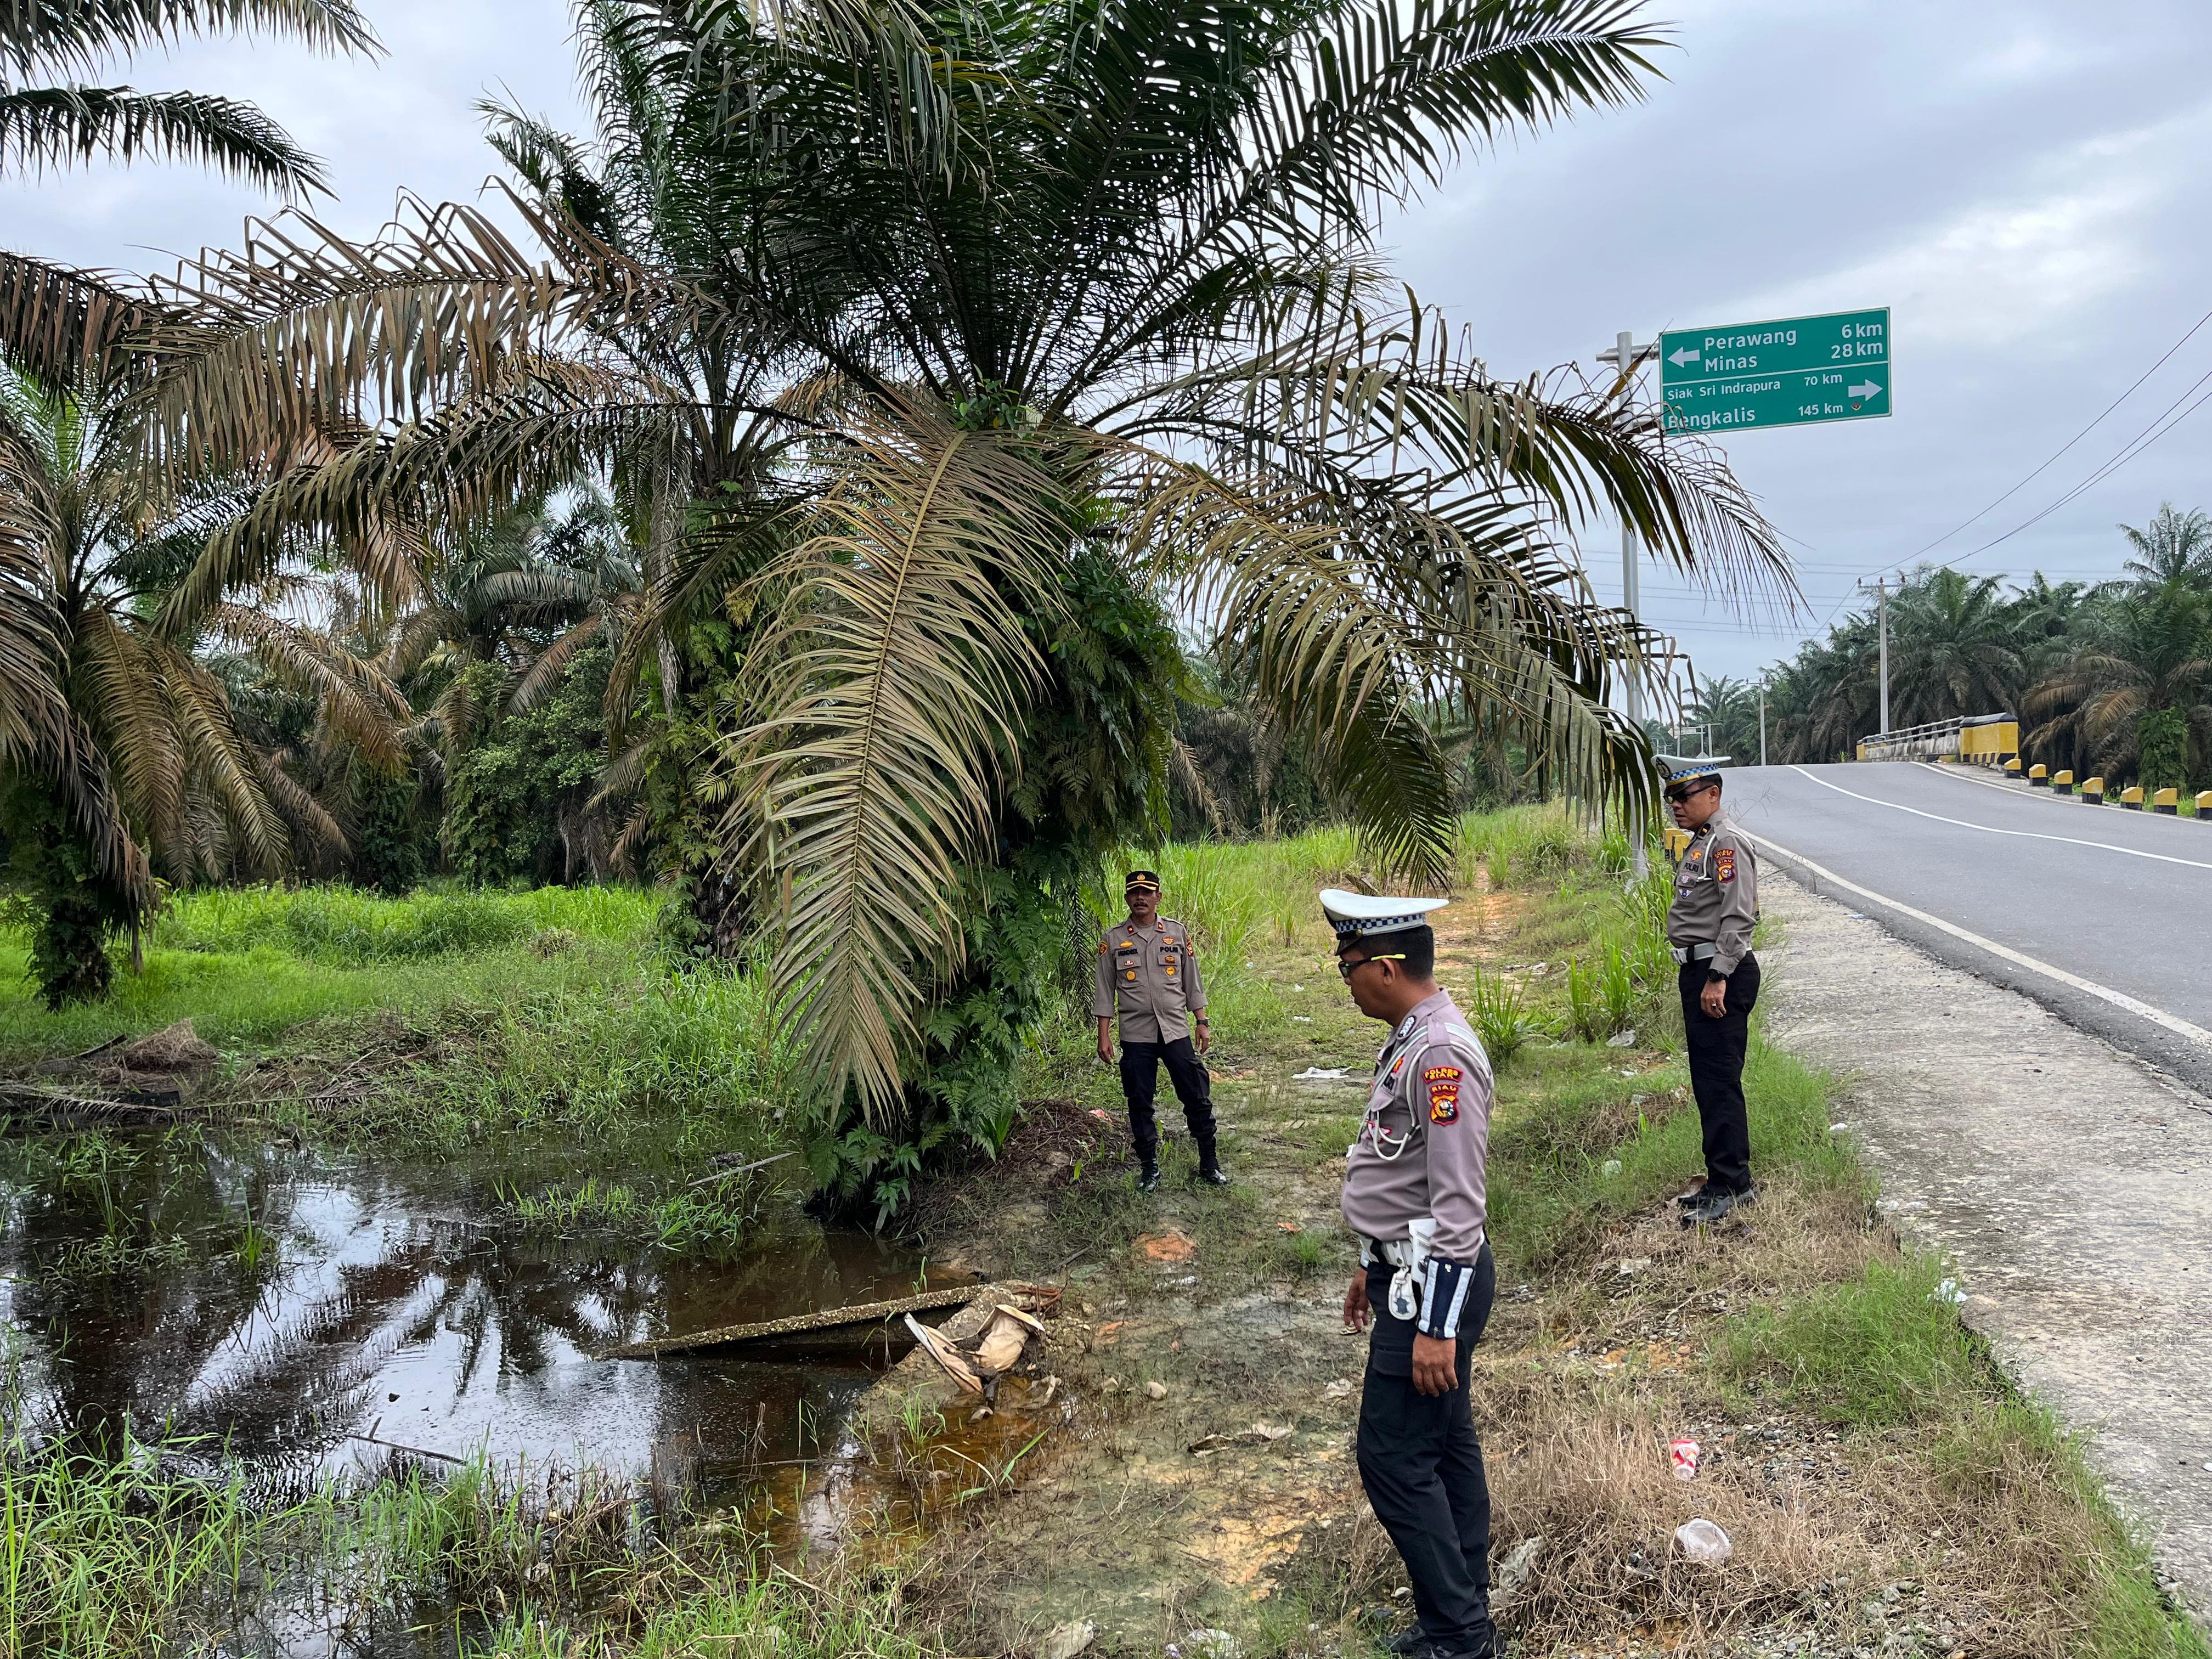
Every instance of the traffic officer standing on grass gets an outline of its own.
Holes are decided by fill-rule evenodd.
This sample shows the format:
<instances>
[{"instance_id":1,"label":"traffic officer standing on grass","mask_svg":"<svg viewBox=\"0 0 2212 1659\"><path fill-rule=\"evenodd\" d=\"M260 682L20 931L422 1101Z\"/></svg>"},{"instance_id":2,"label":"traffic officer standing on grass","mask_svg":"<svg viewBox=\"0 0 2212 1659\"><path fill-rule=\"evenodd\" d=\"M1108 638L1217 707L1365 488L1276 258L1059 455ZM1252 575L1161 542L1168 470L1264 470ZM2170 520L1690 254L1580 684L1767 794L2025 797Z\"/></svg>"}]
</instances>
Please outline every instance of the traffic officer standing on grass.
<instances>
[{"instance_id":1,"label":"traffic officer standing on grass","mask_svg":"<svg viewBox=\"0 0 2212 1659\"><path fill-rule=\"evenodd\" d=\"M1208 1071L1200 1056L1211 1048L1206 997L1197 956L1183 923L1158 915L1161 884L1155 872L1129 872L1124 889L1129 919L1108 931L1099 947L1093 1012L1097 1022L1097 1051L1102 1060L1114 1060L1112 1033L1118 1017L1121 1042L1120 1073L1139 1168L1139 1187L1149 1192L1158 1185L1158 1131L1154 1111L1158 1064L1164 1060L1200 1156L1199 1180L1211 1185L1230 1184L1218 1162Z\"/></svg>"},{"instance_id":2,"label":"traffic officer standing on grass","mask_svg":"<svg viewBox=\"0 0 2212 1659\"><path fill-rule=\"evenodd\" d=\"M1658 756L1666 774L1665 798L1677 826L1692 837L1677 868L1666 932L1677 962L1688 1065L1703 1130L1707 1178L1703 1185L1680 1195L1685 1226L1719 1219L1758 1197L1751 1173L1747 1113L1742 1083L1750 1014L1757 1000L1761 970L1750 946L1758 913L1756 865L1751 847L1723 812L1721 769L1729 757L1682 757Z\"/></svg>"},{"instance_id":3,"label":"traffic officer standing on grass","mask_svg":"<svg viewBox=\"0 0 2212 1659\"><path fill-rule=\"evenodd\" d=\"M1483 1048L1434 974L1435 939L1425 916L1447 901L1371 896L1331 890L1319 896L1338 939L1338 969L1359 1010L1391 1028L1377 1061L1358 1138L1349 1149L1340 1208L1362 1253L1342 1310L1347 1329L1372 1328L1355 1450L1370 1504L1405 1561L1418 1624L1391 1644L1394 1652L1431 1659L1492 1659L1497 1643L1489 1608L1490 1498L1469 1401L1470 1352L1486 1326L1494 1297L1495 1267L1486 1234L1486 1147L1493 1079Z\"/></svg>"}]
</instances>

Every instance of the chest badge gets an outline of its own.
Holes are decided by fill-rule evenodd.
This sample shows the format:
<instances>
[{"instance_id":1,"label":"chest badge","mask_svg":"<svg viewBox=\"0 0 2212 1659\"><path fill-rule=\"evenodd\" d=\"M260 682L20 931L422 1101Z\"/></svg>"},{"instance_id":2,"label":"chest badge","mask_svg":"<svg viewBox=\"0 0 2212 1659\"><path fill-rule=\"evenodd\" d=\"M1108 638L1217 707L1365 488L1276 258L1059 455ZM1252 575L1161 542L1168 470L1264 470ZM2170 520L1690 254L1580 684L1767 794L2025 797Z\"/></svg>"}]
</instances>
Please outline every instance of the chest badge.
<instances>
[{"instance_id":1,"label":"chest badge","mask_svg":"<svg viewBox=\"0 0 2212 1659\"><path fill-rule=\"evenodd\" d=\"M1430 1121L1441 1127L1456 1122L1459 1114L1459 1097L1463 1075L1462 1068L1448 1066L1426 1067L1422 1075L1428 1091Z\"/></svg>"},{"instance_id":2,"label":"chest badge","mask_svg":"<svg viewBox=\"0 0 2212 1659\"><path fill-rule=\"evenodd\" d=\"M1138 972L1133 967L1126 970L1125 976L1127 981L1133 982L1138 979Z\"/></svg>"}]
</instances>

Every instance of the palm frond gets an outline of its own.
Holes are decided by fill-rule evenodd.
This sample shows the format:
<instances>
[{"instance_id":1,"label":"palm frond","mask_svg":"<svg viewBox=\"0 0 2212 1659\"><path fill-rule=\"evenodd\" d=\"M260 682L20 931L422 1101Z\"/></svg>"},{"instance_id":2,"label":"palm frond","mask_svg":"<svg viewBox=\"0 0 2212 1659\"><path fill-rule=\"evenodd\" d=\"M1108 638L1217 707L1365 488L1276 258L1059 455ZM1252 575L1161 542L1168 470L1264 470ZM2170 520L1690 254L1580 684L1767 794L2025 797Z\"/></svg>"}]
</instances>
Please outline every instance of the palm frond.
<instances>
[{"instance_id":1,"label":"palm frond","mask_svg":"<svg viewBox=\"0 0 2212 1659\"><path fill-rule=\"evenodd\" d=\"M323 52L374 54L380 50L373 31L350 0L0 0L0 63L16 80L40 74L89 72L103 60L217 32L262 33L290 38Z\"/></svg>"},{"instance_id":2,"label":"palm frond","mask_svg":"<svg viewBox=\"0 0 2212 1659\"><path fill-rule=\"evenodd\" d=\"M965 934L957 898L960 868L984 854L1022 710L1039 682L1042 664L1020 617L1053 613L1058 603L1054 574L1070 533L1054 479L1030 456L988 434L963 432L913 404L877 416L828 462L833 479L810 534L753 579L755 586L787 595L754 650L767 675L767 711L735 740L733 761L744 793L725 823L745 863L784 890L776 988L799 1017L832 1089L854 1088L872 1115L890 1109L930 973L961 960Z\"/></svg>"},{"instance_id":3,"label":"palm frond","mask_svg":"<svg viewBox=\"0 0 2212 1659\"><path fill-rule=\"evenodd\" d=\"M601 637L604 620L599 615L589 616L548 645L535 659L516 683L508 706L516 712L527 711L556 689L577 653Z\"/></svg>"},{"instance_id":4,"label":"palm frond","mask_svg":"<svg viewBox=\"0 0 2212 1659\"><path fill-rule=\"evenodd\" d=\"M330 191L322 161L296 144L284 131L249 102L194 93L143 94L127 87L70 86L0 90L0 172L33 172L85 164L98 155L127 162L143 156L200 162L261 189L292 198Z\"/></svg>"}]
</instances>

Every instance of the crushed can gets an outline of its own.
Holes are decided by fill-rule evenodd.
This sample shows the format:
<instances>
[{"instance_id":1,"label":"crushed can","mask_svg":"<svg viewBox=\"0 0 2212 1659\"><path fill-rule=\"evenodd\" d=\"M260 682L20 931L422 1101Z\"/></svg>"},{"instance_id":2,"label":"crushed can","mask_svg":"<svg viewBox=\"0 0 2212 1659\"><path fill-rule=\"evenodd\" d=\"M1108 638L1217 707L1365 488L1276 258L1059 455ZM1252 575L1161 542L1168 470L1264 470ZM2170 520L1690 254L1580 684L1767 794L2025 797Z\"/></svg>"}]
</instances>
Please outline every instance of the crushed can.
<instances>
[{"instance_id":1,"label":"crushed can","mask_svg":"<svg viewBox=\"0 0 2212 1659\"><path fill-rule=\"evenodd\" d=\"M1689 1482L1695 1480L1701 1453L1700 1443L1693 1439L1678 1438L1668 1442L1668 1452L1674 1476L1678 1481Z\"/></svg>"}]
</instances>

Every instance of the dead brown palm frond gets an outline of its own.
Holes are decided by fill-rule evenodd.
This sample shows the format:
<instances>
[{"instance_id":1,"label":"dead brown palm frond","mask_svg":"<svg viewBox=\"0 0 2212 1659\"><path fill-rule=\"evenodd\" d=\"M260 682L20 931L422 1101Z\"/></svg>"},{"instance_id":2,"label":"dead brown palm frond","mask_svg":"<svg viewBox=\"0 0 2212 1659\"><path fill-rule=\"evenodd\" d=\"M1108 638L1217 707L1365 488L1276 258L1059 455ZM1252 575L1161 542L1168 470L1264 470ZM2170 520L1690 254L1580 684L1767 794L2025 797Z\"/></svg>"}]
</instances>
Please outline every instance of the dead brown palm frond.
<instances>
[{"instance_id":1,"label":"dead brown palm frond","mask_svg":"<svg viewBox=\"0 0 2212 1659\"><path fill-rule=\"evenodd\" d=\"M1222 804L1188 744L1178 738L1173 747L1173 765L1176 777L1197 803L1217 836L1227 836L1230 827Z\"/></svg>"},{"instance_id":2,"label":"dead brown palm frond","mask_svg":"<svg viewBox=\"0 0 2212 1659\"><path fill-rule=\"evenodd\" d=\"M786 892L777 987L800 1016L833 1090L852 1085L872 1106L894 1099L926 974L960 961L966 939L957 899L959 871L986 852L1006 766L1018 755L1020 713L1041 682L1042 665L1021 617L1053 614L1068 526L1059 483L1034 454L994 434L962 431L919 404L908 404L845 435L826 464L830 480L806 535L752 580L783 598L755 650L774 665L762 715L735 740L743 804L726 821L744 837L738 855Z\"/></svg>"},{"instance_id":3,"label":"dead brown palm frond","mask_svg":"<svg viewBox=\"0 0 2212 1659\"><path fill-rule=\"evenodd\" d=\"M404 765L405 756L398 738L398 724L410 711L398 689L373 664L362 659L326 636L283 617L236 605L223 605L209 618L211 635L250 652L279 682L315 700L322 722L376 767L394 772Z\"/></svg>"},{"instance_id":4,"label":"dead brown palm frond","mask_svg":"<svg viewBox=\"0 0 2212 1659\"><path fill-rule=\"evenodd\" d=\"M0 251L0 351L27 374L46 383L73 384L86 377L102 381L126 370L132 362L126 343L161 320L167 313L144 284L104 271L71 268L19 253Z\"/></svg>"},{"instance_id":5,"label":"dead brown palm frond","mask_svg":"<svg viewBox=\"0 0 2212 1659\"><path fill-rule=\"evenodd\" d=\"M283 757L257 746L249 746L246 751L253 764L264 793L272 805L292 826L297 836L308 839L328 852L343 855L349 845L345 833L327 807L287 769Z\"/></svg>"},{"instance_id":6,"label":"dead brown palm frond","mask_svg":"<svg viewBox=\"0 0 2212 1659\"><path fill-rule=\"evenodd\" d=\"M232 720L228 693L222 684L187 654L172 647L155 647L166 659L161 665L176 732L188 760L190 783L222 810L228 831L242 851L239 862L264 877L283 874L291 865L291 849L284 825L270 806L259 781L259 769Z\"/></svg>"}]
</instances>

